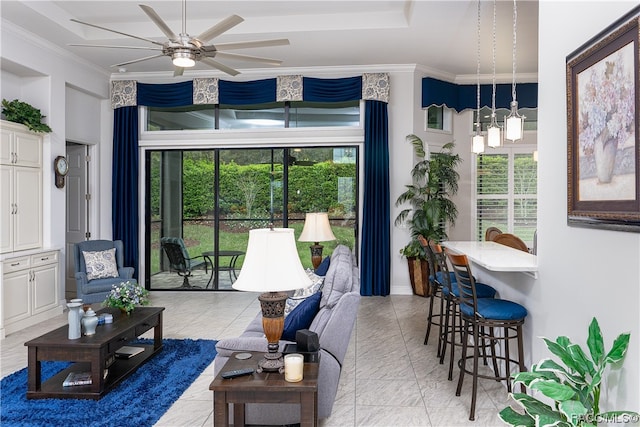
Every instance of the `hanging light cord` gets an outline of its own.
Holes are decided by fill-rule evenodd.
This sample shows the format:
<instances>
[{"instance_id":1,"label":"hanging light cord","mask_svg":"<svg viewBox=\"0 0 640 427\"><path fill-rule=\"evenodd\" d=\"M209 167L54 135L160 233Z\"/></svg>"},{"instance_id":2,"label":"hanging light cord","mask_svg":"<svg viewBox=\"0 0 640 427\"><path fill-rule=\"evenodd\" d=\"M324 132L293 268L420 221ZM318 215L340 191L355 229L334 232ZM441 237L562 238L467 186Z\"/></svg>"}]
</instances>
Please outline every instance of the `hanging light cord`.
<instances>
[{"instance_id":1,"label":"hanging light cord","mask_svg":"<svg viewBox=\"0 0 640 427\"><path fill-rule=\"evenodd\" d=\"M495 115L496 117L495 109L496 87L496 0L493 0L493 17L492 40L492 76L493 74L492 83L492 125L495 125Z\"/></svg>"},{"instance_id":2,"label":"hanging light cord","mask_svg":"<svg viewBox=\"0 0 640 427\"><path fill-rule=\"evenodd\" d=\"M516 56L517 34L517 7L516 0L513 0L513 41L512 64L512 97L513 101L516 101Z\"/></svg>"},{"instance_id":3,"label":"hanging light cord","mask_svg":"<svg viewBox=\"0 0 640 427\"><path fill-rule=\"evenodd\" d=\"M480 127L480 61L481 55L480 57L481 39L480 41L481 33L480 29L481 19L481 7L480 0L478 0L477 5L477 106L476 129L476 134L479 134L481 132Z\"/></svg>"}]
</instances>

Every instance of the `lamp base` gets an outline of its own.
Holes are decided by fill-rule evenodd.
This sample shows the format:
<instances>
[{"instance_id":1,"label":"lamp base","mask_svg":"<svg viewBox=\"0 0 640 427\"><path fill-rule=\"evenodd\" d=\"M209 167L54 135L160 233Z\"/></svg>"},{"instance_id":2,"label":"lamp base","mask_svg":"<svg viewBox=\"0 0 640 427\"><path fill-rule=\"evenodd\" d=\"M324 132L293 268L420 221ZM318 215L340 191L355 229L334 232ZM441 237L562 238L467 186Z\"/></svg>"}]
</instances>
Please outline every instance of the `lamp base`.
<instances>
[{"instance_id":1,"label":"lamp base","mask_svg":"<svg viewBox=\"0 0 640 427\"><path fill-rule=\"evenodd\" d=\"M323 246L318 243L319 242L315 242L313 243L315 244L310 246L312 264L314 268L314 270L318 268L322 261L322 258Z\"/></svg>"},{"instance_id":2,"label":"lamp base","mask_svg":"<svg viewBox=\"0 0 640 427\"><path fill-rule=\"evenodd\" d=\"M264 371L271 372L275 372L284 373L284 363L283 356L281 352L277 352L275 353L265 353L263 358L258 363L256 371L260 373Z\"/></svg>"},{"instance_id":3,"label":"lamp base","mask_svg":"<svg viewBox=\"0 0 640 427\"><path fill-rule=\"evenodd\" d=\"M288 294L281 292L268 292L260 295L258 298L261 304L263 329L268 342L268 353L264 353L264 358L258 362L257 372L270 371L284 372L284 363L282 355L279 351L279 341L283 331L284 325L284 310Z\"/></svg>"}]
</instances>

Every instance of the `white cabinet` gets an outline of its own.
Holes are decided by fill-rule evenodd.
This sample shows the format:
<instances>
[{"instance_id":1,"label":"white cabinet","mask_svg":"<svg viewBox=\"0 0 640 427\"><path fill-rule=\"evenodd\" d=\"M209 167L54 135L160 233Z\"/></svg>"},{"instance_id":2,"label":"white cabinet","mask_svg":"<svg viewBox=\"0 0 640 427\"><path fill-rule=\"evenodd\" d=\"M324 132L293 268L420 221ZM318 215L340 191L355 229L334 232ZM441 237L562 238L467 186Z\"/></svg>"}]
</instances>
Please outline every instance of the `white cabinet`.
<instances>
[{"instance_id":1,"label":"white cabinet","mask_svg":"<svg viewBox=\"0 0 640 427\"><path fill-rule=\"evenodd\" d=\"M0 131L0 196L0 253L12 252L40 248L42 244L42 141L41 137L28 131L24 126L8 122L2 121Z\"/></svg>"},{"instance_id":2,"label":"white cabinet","mask_svg":"<svg viewBox=\"0 0 640 427\"><path fill-rule=\"evenodd\" d=\"M4 334L11 333L44 320L63 311L59 304L59 288L58 284L59 268L58 251L47 251L19 257L3 260L2 291L2 327Z\"/></svg>"}]
</instances>

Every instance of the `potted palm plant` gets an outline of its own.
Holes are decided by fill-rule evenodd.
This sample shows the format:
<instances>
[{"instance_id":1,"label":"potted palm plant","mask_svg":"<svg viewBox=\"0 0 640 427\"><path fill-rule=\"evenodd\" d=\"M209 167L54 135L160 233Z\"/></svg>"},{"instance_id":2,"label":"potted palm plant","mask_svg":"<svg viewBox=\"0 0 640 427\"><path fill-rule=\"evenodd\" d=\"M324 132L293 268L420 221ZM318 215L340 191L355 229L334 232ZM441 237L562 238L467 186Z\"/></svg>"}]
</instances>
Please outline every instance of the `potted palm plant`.
<instances>
[{"instance_id":1,"label":"potted palm plant","mask_svg":"<svg viewBox=\"0 0 640 427\"><path fill-rule=\"evenodd\" d=\"M424 296L429 296L427 255L417 239L420 234L429 240L440 241L447 239L446 229L448 225L454 225L458 212L456 206L450 197L457 193L458 187L459 173L455 170L461 161L459 155L452 152L455 146L453 142L445 144L440 152L428 154L425 144L418 136L412 134L407 136L407 141L413 145L415 154L419 161L411 171L412 183L406 186L406 190L396 199L396 206L407 204L410 206L401 211L395 219L395 226L407 226L410 230L412 240L400 251L403 256L407 257L411 282L414 294Z\"/></svg>"}]
</instances>

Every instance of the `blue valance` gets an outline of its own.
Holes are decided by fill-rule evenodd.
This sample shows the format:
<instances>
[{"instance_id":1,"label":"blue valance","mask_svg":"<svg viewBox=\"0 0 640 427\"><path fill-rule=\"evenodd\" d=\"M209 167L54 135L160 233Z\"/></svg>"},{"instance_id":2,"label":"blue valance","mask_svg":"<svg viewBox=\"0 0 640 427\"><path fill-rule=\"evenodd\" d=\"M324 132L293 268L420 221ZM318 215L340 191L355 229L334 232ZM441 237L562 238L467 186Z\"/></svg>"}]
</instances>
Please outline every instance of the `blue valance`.
<instances>
[{"instance_id":1,"label":"blue valance","mask_svg":"<svg viewBox=\"0 0 640 427\"><path fill-rule=\"evenodd\" d=\"M166 84L153 84L137 83L137 104L152 107L175 107L191 105L193 97L193 81L185 81L185 82Z\"/></svg>"},{"instance_id":2,"label":"blue valance","mask_svg":"<svg viewBox=\"0 0 640 427\"><path fill-rule=\"evenodd\" d=\"M235 105L246 105L276 102L276 78L242 82L236 82L219 80L219 96L220 104Z\"/></svg>"},{"instance_id":3,"label":"blue valance","mask_svg":"<svg viewBox=\"0 0 640 427\"><path fill-rule=\"evenodd\" d=\"M331 79L326 79L303 77L303 98L305 101L320 102L339 102L359 100L362 98L362 79L359 75L358 77Z\"/></svg>"},{"instance_id":4,"label":"blue valance","mask_svg":"<svg viewBox=\"0 0 640 427\"><path fill-rule=\"evenodd\" d=\"M432 105L445 105L460 112L466 109L477 109L477 96L476 92L477 88L476 84L460 85L428 77L422 79L422 107L425 108ZM516 97L519 108L537 108L538 87L538 83L520 83L516 85ZM509 109L512 98L512 84L496 84L496 108L500 108ZM480 101L481 107L486 106L491 107L492 101L492 85L485 84L480 86Z\"/></svg>"}]
</instances>

